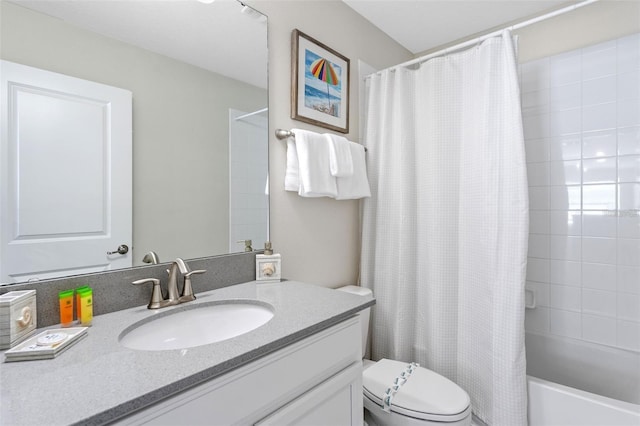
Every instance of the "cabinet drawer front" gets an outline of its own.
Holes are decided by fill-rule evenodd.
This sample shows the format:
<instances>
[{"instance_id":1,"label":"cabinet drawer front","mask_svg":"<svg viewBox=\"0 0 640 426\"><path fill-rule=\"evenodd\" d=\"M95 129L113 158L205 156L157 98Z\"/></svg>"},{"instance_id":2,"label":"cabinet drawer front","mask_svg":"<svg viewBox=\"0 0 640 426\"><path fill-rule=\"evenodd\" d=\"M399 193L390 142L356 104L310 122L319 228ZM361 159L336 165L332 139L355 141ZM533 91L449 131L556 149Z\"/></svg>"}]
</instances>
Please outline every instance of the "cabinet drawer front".
<instances>
[{"instance_id":1,"label":"cabinet drawer front","mask_svg":"<svg viewBox=\"0 0 640 426\"><path fill-rule=\"evenodd\" d=\"M343 322L195 387L155 404L121 420L118 424L142 424L165 425L185 424L196 425L200 424L213 425L253 424L357 361L361 366L361 332L358 318L352 318Z\"/></svg>"},{"instance_id":2,"label":"cabinet drawer front","mask_svg":"<svg viewBox=\"0 0 640 426\"><path fill-rule=\"evenodd\" d=\"M286 405L256 424L256 426L315 425L321 426L332 425L363 425L363 413L361 405L353 403L362 400L362 363L358 361Z\"/></svg>"}]
</instances>

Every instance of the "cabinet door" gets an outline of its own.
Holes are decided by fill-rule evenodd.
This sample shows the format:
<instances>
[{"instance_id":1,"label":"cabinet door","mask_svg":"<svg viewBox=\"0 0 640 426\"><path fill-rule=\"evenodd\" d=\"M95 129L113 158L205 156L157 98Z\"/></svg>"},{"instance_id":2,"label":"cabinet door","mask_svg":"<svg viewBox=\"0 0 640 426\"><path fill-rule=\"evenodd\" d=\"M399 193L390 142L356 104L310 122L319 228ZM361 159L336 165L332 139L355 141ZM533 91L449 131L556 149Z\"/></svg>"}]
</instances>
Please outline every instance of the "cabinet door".
<instances>
[{"instance_id":1,"label":"cabinet door","mask_svg":"<svg viewBox=\"0 0 640 426\"><path fill-rule=\"evenodd\" d=\"M350 366L317 386L257 423L256 426L271 426L294 425L316 426L336 425L363 425L363 412L361 404L355 403L362 400L362 362L355 362Z\"/></svg>"},{"instance_id":2,"label":"cabinet door","mask_svg":"<svg viewBox=\"0 0 640 426\"><path fill-rule=\"evenodd\" d=\"M192 425L251 425L279 411L281 407L300 400L302 396L320 389L336 389L335 394L319 397L324 404L347 407L337 401L343 398L347 403L359 407L351 410L360 422L318 422L326 425L362 424L361 347L361 327L357 317L353 317L313 335L195 387L168 398L117 421L116 425L154 425L159 426ZM355 392L358 396L354 399L349 392ZM312 410L307 406L310 416ZM313 401L314 407L319 402Z\"/></svg>"}]
</instances>

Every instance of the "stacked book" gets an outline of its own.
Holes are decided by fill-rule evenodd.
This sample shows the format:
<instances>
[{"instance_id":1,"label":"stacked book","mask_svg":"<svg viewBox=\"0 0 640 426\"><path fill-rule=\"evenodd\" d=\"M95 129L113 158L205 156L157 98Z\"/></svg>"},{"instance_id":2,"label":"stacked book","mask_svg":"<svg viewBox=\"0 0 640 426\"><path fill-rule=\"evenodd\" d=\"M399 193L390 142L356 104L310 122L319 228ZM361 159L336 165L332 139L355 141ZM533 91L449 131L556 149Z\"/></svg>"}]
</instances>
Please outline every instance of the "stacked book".
<instances>
[{"instance_id":1,"label":"stacked book","mask_svg":"<svg viewBox=\"0 0 640 426\"><path fill-rule=\"evenodd\" d=\"M88 327L69 327L67 328L53 329L47 330L23 342L17 346L5 352L5 362L50 359L54 358L72 346L87 335L87 331Z\"/></svg>"}]
</instances>

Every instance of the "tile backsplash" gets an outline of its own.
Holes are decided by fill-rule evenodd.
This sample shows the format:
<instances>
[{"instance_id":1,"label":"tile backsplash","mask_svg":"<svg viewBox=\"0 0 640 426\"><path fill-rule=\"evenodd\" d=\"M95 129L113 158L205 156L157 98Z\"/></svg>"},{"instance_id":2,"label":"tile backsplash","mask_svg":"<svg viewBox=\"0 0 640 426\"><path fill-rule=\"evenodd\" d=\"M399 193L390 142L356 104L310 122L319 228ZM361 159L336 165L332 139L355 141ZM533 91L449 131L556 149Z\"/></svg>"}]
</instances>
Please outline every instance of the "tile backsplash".
<instances>
[{"instance_id":1,"label":"tile backsplash","mask_svg":"<svg viewBox=\"0 0 640 426\"><path fill-rule=\"evenodd\" d=\"M520 65L522 106L530 201L530 226L527 289L535 293L537 308L526 310L526 331L564 336L640 352L640 33L630 36L526 63Z\"/></svg>"}]
</instances>

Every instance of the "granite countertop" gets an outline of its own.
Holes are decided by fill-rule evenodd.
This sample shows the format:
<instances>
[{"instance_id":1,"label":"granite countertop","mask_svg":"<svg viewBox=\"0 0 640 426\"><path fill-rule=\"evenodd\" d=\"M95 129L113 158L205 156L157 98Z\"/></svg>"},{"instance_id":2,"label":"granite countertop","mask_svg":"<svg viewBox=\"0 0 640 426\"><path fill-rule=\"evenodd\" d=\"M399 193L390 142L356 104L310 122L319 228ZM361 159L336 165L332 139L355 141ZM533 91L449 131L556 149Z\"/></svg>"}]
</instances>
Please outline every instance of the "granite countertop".
<instances>
[{"instance_id":1,"label":"granite countertop","mask_svg":"<svg viewBox=\"0 0 640 426\"><path fill-rule=\"evenodd\" d=\"M224 373L342 321L374 303L372 299L295 281L286 281L281 283L264 283L250 282L197 294L197 301L158 310L149 310L144 306L115 312L95 317L86 337L55 359L4 363L0 364L0 425L71 424L104 424ZM159 351L142 351L128 349L118 343L119 334L131 325L144 319L188 306L225 299L247 299L265 302L273 306L275 315L268 323L246 334L224 341L186 349Z\"/></svg>"}]
</instances>

